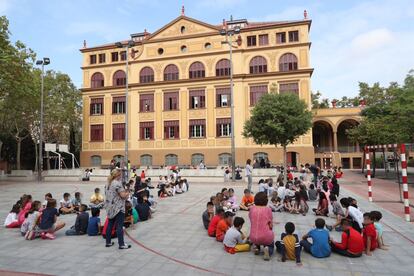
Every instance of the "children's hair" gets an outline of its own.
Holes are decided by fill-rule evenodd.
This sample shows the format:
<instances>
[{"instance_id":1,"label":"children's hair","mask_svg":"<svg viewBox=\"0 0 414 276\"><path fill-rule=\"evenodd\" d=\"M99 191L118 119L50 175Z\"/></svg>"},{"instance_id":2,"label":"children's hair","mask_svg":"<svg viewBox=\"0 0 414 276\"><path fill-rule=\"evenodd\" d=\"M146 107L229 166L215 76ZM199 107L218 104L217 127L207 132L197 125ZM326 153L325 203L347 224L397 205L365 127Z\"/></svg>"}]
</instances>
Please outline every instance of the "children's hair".
<instances>
[{"instance_id":1,"label":"children's hair","mask_svg":"<svg viewBox=\"0 0 414 276\"><path fill-rule=\"evenodd\" d=\"M313 190L315 188L314 184L312 184L308 187Z\"/></svg>"},{"instance_id":2,"label":"children's hair","mask_svg":"<svg viewBox=\"0 0 414 276\"><path fill-rule=\"evenodd\" d=\"M132 209L132 203L130 201L126 201L125 204L125 209L128 210Z\"/></svg>"},{"instance_id":3,"label":"children's hair","mask_svg":"<svg viewBox=\"0 0 414 276\"><path fill-rule=\"evenodd\" d=\"M249 193L250 193L250 190L248 189L244 189L244 194Z\"/></svg>"},{"instance_id":4,"label":"children's hair","mask_svg":"<svg viewBox=\"0 0 414 276\"><path fill-rule=\"evenodd\" d=\"M114 169L113 169L107 179L109 185L108 186L108 190L109 188L109 186L112 182L112 181L118 177L122 173L121 169L116 169L118 168Z\"/></svg>"},{"instance_id":5,"label":"children's hair","mask_svg":"<svg viewBox=\"0 0 414 276\"><path fill-rule=\"evenodd\" d=\"M82 211L86 211L88 208L88 206L84 204L81 204L79 210Z\"/></svg>"},{"instance_id":6,"label":"children's hair","mask_svg":"<svg viewBox=\"0 0 414 276\"><path fill-rule=\"evenodd\" d=\"M260 179L258 183L259 184L266 182L263 180L265 179Z\"/></svg>"},{"instance_id":7,"label":"children's hair","mask_svg":"<svg viewBox=\"0 0 414 276\"><path fill-rule=\"evenodd\" d=\"M64 193L63 195L64 199L65 197L69 197L71 195L68 193Z\"/></svg>"},{"instance_id":8,"label":"children's hair","mask_svg":"<svg viewBox=\"0 0 414 276\"><path fill-rule=\"evenodd\" d=\"M20 204L14 204L10 212L11 213L16 213L16 214L20 212Z\"/></svg>"},{"instance_id":9,"label":"children's hair","mask_svg":"<svg viewBox=\"0 0 414 276\"><path fill-rule=\"evenodd\" d=\"M94 192L97 193L101 192L100 191L100 188L95 188Z\"/></svg>"},{"instance_id":10,"label":"children's hair","mask_svg":"<svg viewBox=\"0 0 414 276\"><path fill-rule=\"evenodd\" d=\"M51 193L47 193L46 192L45 197L52 198L53 198L52 194Z\"/></svg>"},{"instance_id":11,"label":"children's hair","mask_svg":"<svg viewBox=\"0 0 414 276\"><path fill-rule=\"evenodd\" d=\"M368 218L373 221L374 221L374 215L373 217L372 212L367 212L363 214L364 219L365 218Z\"/></svg>"},{"instance_id":12,"label":"children's hair","mask_svg":"<svg viewBox=\"0 0 414 276\"><path fill-rule=\"evenodd\" d=\"M221 193L223 193L228 190L228 189L224 187L223 189L222 187Z\"/></svg>"},{"instance_id":13,"label":"children's hair","mask_svg":"<svg viewBox=\"0 0 414 276\"><path fill-rule=\"evenodd\" d=\"M264 192L259 192L255 195L254 200L254 204L258 206L266 206L268 202L268 198L266 193Z\"/></svg>"},{"instance_id":14,"label":"children's hair","mask_svg":"<svg viewBox=\"0 0 414 276\"><path fill-rule=\"evenodd\" d=\"M341 226L348 225L346 226L351 226L352 225L350 220L346 218L342 218L344 219L341 219Z\"/></svg>"},{"instance_id":15,"label":"children's hair","mask_svg":"<svg viewBox=\"0 0 414 276\"><path fill-rule=\"evenodd\" d=\"M290 222L287 222L285 225L285 229L286 233L290 235L294 233L295 229L295 227L294 223Z\"/></svg>"},{"instance_id":16,"label":"children's hair","mask_svg":"<svg viewBox=\"0 0 414 276\"><path fill-rule=\"evenodd\" d=\"M222 207L218 207L220 208L217 208L216 213L217 215L221 215L224 214L224 209Z\"/></svg>"},{"instance_id":17,"label":"children's hair","mask_svg":"<svg viewBox=\"0 0 414 276\"><path fill-rule=\"evenodd\" d=\"M379 221L382 219L382 213L379 211L371 211L371 215L374 221L378 222Z\"/></svg>"},{"instance_id":18,"label":"children's hair","mask_svg":"<svg viewBox=\"0 0 414 276\"><path fill-rule=\"evenodd\" d=\"M346 208L348 208L350 206L350 202L349 198L341 198L340 201L341 205Z\"/></svg>"},{"instance_id":19,"label":"children's hair","mask_svg":"<svg viewBox=\"0 0 414 276\"><path fill-rule=\"evenodd\" d=\"M46 207L49 208L55 208L56 206L56 199L48 199Z\"/></svg>"},{"instance_id":20,"label":"children's hair","mask_svg":"<svg viewBox=\"0 0 414 276\"><path fill-rule=\"evenodd\" d=\"M81 196L81 193L79 192L75 192L75 196L74 194L75 198L77 198Z\"/></svg>"},{"instance_id":21,"label":"children's hair","mask_svg":"<svg viewBox=\"0 0 414 276\"><path fill-rule=\"evenodd\" d=\"M214 206L213 202L209 201L208 203L207 201L207 207L212 206Z\"/></svg>"},{"instance_id":22,"label":"children's hair","mask_svg":"<svg viewBox=\"0 0 414 276\"><path fill-rule=\"evenodd\" d=\"M323 229L325 226L325 220L321 218L319 218L315 220L315 224L316 228L321 229Z\"/></svg>"},{"instance_id":23,"label":"children's hair","mask_svg":"<svg viewBox=\"0 0 414 276\"><path fill-rule=\"evenodd\" d=\"M235 216L234 215L234 213L230 211L226 211L224 214L224 218L227 218Z\"/></svg>"},{"instance_id":24,"label":"children's hair","mask_svg":"<svg viewBox=\"0 0 414 276\"><path fill-rule=\"evenodd\" d=\"M29 216L27 215L30 214L34 213L34 212L39 210L41 206L41 202L39 201L34 201L31 206L30 210L28 212L25 217Z\"/></svg>"},{"instance_id":25,"label":"children's hair","mask_svg":"<svg viewBox=\"0 0 414 276\"><path fill-rule=\"evenodd\" d=\"M100 214L100 209L98 208L91 208L91 213L92 217L98 217Z\"/></svg>"},{"instance_id":26,"label":"children's hair","mask_svg":"<svg viewBox=\"0 0 414 276\"><path fill-rule=\"evenodd\" d=\"M331 201L337 201L337 199L335 195L334 194L330 194L329 199Z\"/></svg>"},{"instance_id":27,"label":"children's hair","mask_svg":"<svg viewBox=\"0 0 414 276\"><path fill-rule=\"evenodd\" d=\"M245 221L242 217L235 217L233 223L234 227L242 227Z\"/></svg>"},{"instance_id":28,"label":"children's hair","mask_svg":"<svg viewBox=\"0 0 414 276\"><path fill-rule=\"evenodd\" d=\"M233 188L229 188L228 191L229 192L234 192L234 189Z\"/></svg>"}]
</instances>

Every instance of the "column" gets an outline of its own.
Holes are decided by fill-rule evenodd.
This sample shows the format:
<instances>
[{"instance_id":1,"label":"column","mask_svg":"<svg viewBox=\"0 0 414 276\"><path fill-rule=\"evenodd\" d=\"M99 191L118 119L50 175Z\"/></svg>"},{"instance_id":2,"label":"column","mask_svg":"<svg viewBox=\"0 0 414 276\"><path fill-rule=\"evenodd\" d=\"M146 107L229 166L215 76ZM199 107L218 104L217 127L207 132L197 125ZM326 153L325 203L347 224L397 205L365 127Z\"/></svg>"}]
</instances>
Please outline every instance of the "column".
<instances>
[{"instance_id":1,"label":"column","mask_svg":"<svg viewBox=\"0 0 414 276\"><path fill-rule=\"evenodd\" d=\"M338 145L337 136L337 132L335 131L333 132L334 144L334 152L338 152Z\"/></svg>"}]
</instances>

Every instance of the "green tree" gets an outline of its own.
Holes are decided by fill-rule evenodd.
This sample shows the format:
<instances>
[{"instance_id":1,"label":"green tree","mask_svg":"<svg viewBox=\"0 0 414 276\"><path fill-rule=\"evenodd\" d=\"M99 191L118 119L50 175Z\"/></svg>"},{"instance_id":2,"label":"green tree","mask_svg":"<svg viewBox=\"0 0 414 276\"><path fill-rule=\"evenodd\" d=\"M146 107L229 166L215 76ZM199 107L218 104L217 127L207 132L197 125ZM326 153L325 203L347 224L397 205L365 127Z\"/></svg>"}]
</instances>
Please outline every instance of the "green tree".
<instances>
[{"instance_id":1,"label":"green tree","mask_svg":"<svg viewBox=\"0 0 414 276\"><path fill-rule=\"evenodd\" d=\"M290 93L277 94L273 85L270 93L262 96L259 101L252 110L250 119L245 122L244 127L243 136L247 138L252 138L255 143L260 145L267 144L276 146L280 144L283 148L283 153L284 167L287 168L286 151L286 147L295 141L298 137L307 133L312 125L312 114L308 109L307 103L299 99L297 95ZM285 178L286 181L286 173Z\"/></svg>"},{"instance_id":2,"label":"green tree","mask_svg":"<svg viewBox=\"0 0 414 276\"><path fill-rule=\"evenodd\" d=\"M329 100L326 98L321 98L322 95L321 92L317 91L316 93L311 92L312 109L318 109L329 108Z\"/></svg>"}]
</instances>

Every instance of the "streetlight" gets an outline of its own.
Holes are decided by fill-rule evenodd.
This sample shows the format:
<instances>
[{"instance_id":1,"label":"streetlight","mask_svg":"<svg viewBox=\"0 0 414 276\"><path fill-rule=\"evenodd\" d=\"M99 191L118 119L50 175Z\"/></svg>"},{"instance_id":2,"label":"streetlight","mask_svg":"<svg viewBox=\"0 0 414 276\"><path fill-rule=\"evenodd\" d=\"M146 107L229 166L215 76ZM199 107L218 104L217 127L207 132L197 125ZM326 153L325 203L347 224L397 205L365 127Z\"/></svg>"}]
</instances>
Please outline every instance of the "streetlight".
<instances>
[{"instance_id":1,"label":"streetlight","mask_svg":"<svg viewBox=\"0 0 414 276\"><path fill-rule=\"evenodd\" d=\"M126 175L125 173L123 179L126 183L127 182L129 178L129 174L128 153L128 120L129 122L128 113L128 73L129 53L129 48L133 47L135 45L135 41L129 40L125 45L121 42L116 42L115 45L118 48L124 48L126 52L126 77L125 108L125 148L124 161L124 165L126 165Z\"/></svg>"},{"instance_id":2,"label":"streetlight","mask_svg":"<svg viewBox=\"0 0 414 276\"><path fill-rule=\"evenodd\" d=\"M43 159L43 155L42 157L43 151L42 147L43 139L43 126L44 106L44 66L50 64L50 59L46 57L45 56L42 60L38 60L36 61L36 65L42 65L41 84L41 99L40 114L40 118L39 149L39 154L38 159L39 157L38 166L38 181L41 182L42 180Z\"/></svg>"},{"instance_id":3,"label":"streetlight","mask_svg":"<svg viewBox=\"0 0 414 276\"><path fill-rule=\"evenodd\" d=\"M235 142L234 119L234 108L233 75L233 67L232 56L233 40L233 36L240 33L240 27L235 27L231 29L227 29L227 25L224 20L223 28L220 31L220 35L225 36L226 40L221 42L223 43L221 44L226 44L229 46L230 62L230 81L231 103L231 139L232 173L232 182L235 182L235 163L236 157L235 146Z\"/></svg>"}]
</instances>

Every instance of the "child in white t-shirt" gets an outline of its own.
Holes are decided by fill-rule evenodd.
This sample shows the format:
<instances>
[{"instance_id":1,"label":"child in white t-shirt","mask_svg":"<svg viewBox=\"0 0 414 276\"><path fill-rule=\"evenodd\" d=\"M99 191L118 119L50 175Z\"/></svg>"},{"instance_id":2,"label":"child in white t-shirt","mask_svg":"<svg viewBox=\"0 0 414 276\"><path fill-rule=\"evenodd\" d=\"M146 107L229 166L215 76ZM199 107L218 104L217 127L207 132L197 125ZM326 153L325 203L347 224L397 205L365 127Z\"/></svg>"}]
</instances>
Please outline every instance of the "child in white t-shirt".
<instances>
[{"instance_id":1,"label":"child in white t-shirt","mask_svg":"<svg viewBox=\"0 0 414 276\"><path fill-rule=\"evenodd\" d=\"M20 211L20 205L18 204L14 204L11 211L10 212L7 216L5 220L4 225L7 229L8 228L13 225L16 225L18 222L18 214Z\"/></svg>"}]
</instances>

